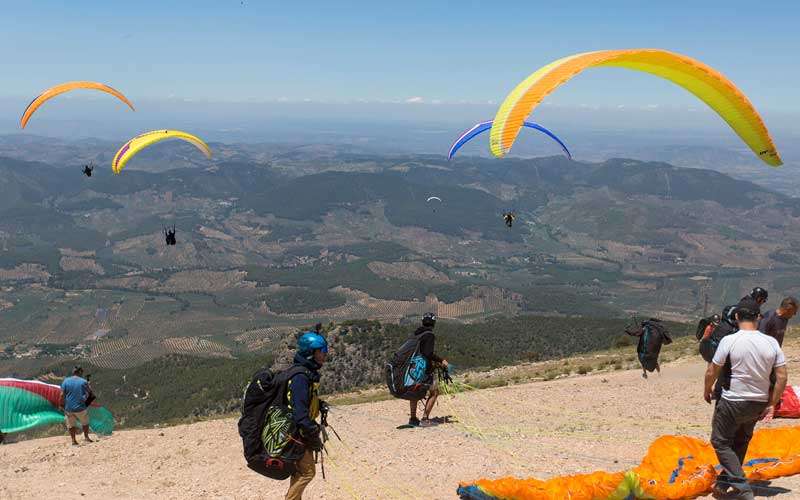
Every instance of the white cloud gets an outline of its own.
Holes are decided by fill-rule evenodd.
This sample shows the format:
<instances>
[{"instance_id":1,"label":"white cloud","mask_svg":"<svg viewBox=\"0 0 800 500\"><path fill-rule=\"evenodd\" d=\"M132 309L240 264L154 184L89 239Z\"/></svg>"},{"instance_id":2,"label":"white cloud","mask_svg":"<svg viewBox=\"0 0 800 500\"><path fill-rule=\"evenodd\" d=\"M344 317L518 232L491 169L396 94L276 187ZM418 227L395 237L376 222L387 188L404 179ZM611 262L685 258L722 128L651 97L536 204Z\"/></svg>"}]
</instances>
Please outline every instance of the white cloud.
<instances>
[{"instance_id":1,"label":"white cloud","mask_svg":"<svg viewBox=\"0 0 800 500\"><path fill-rule=\"evenodd\" d=\"M425 103L424 102L424 98L419 96L415 96L409 98L405 100L406 103L415 104Z\"/></svg>"}]
</instances>

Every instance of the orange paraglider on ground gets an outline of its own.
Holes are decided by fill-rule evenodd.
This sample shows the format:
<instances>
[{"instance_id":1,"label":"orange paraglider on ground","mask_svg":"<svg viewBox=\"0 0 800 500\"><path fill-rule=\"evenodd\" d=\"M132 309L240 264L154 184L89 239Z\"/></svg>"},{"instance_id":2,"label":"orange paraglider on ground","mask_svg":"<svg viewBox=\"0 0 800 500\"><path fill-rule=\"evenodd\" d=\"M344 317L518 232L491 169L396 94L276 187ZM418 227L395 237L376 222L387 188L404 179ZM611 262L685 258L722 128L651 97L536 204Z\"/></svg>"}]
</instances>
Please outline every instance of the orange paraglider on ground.
<instances>
[{"instance_id":1,"label":"orange paraglider on ground","mask_svg":"<svg viewBox=\"0 0 800 500\"><path fill-rule=\"evenodd\" d=\"M494 479L481 479L471 483L462 483L457 490L462 499L477 500L553 500L567 498L572 500L673 499L693 498L710 492L718 471L718 462L713 447L699 438L669 435L660 437L652 443L640 465L626 472L611 473L602 471L586 474L556 477L548 480L506 478ZM767 480L800 473L800 427L773 428L756 431L749 447L744 466L748 480Z\"/></svg>"}]
</instances>

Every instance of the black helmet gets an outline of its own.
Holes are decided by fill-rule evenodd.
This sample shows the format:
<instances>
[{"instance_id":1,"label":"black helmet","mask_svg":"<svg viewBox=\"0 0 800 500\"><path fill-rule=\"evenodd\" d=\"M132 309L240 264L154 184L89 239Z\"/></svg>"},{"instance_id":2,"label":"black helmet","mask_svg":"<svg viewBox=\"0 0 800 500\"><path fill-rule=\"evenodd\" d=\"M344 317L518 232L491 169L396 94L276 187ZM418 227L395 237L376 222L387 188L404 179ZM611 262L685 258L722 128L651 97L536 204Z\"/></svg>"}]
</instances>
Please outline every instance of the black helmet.
<instances>
[{"instance_id":1,"label":"black helmet","mask_svg":"<svg viewBox=\"0 0 800 500\"><path fill-rule=\"evenodd\" d=\"M435 314L431 312L428 312L423 316L422 320L422 324L423 326L432 327L435 325L437 319Z\"/></svg>"},{"instance_id":2,"label":"black helmet","mask_svg":"<svg viewBox=\"0 0 800 500\"><path fill-rule=\"evenodd\" d=\"M712 322L716 324L720 322L722 318L721 318L720 314L713 314L712 317Z\"/></svg>"},{"instance_id":3,"label":"black helmet","mask_svg":"<svg viewBox=\"0 0 800 500\"><path fill-rule=\"evenodd\" d=\"M756 287L751 291L750 296L755 300L761 302L761 301L766 302L768 298L768 291L760 287Z\"/></svg>"}]
</instances>

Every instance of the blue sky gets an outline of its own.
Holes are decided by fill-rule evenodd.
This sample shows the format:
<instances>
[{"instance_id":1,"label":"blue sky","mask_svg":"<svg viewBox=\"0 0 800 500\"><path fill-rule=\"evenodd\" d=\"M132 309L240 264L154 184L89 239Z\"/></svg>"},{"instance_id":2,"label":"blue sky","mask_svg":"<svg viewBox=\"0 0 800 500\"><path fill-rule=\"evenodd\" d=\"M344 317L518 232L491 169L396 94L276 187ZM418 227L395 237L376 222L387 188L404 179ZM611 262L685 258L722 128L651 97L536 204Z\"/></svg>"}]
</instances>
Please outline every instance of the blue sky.
<instances>
[{"instance_id":1,"label":"blue sky","mask_svg":"<svg viewBox=\"0 0 800 500\"><path fill-rule=\"evenodd\" d=\"M800 2L775 1L764 7L753 1L634 2L436 1L377 2L285 1L249 0L101 2L3 1L0 34L3 48L3 71L0 77L0 111L24 105L43 88L63 80L84 79L103 81L115 86L135 101L151 100L264 102L285 101L336 103L361 101L429 104L420 115L432 119L448 112L434 109L437 103L481 107L475 115L486 115L524 77L545 63L576 52L610 48L659 47L696 57L723 72L745 91L767 120L792 122L783 115L800 113L800 66L796 62L800 48ZM683 90L651 76L617 69L597 69L580 76L548 98L551 107L582 108L681 111L702 106ZM36 119L59 116L58 104Z\"/></svg>"}]
</instances>

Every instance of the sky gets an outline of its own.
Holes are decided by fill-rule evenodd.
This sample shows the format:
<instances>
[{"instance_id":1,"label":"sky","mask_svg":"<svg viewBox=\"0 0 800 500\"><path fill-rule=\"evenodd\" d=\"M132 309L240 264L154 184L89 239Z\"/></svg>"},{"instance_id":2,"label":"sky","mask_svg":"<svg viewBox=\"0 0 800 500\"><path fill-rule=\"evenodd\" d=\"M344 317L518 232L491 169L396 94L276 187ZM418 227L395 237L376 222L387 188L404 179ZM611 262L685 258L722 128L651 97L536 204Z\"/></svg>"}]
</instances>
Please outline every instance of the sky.
<instances>
[{"instance_id":1,"label":"sky","mask_svg":"<svg viewBox=\"0 0 800 500\"><path fill-rule=\"evenodd\" d=\"M615 48L658 47L682 53L701 60L723 72L746 93L767 121L778 124L776 135L800 133L800 66L795 62L800 51L800 1L772 1L766 9L751 1L595 2L474 1L337 2L319 1L220 0L111 2L38 0L34 2L1 0L0 34L4 68L0 76L0 132L11 132L22 110L38 92L58 82L81 79L105 82L124 92L142 112L132 123L158 117L160 121L182 115L221 121L228 127L242 117L294 117L327 120L400 120L460 123L492 116L505 95L528 74L552 60L578 52ZM684 90L649 75L609 68L589 71L552 94L542 109L543 116L562 124L575 120L597 126L659 127L699 126L718 133L725 126ZM62 99L44 106L33 119L46 131L56 129L58 123L81 121L82 107ZM108 115L128 120L114 98L76 93L72 101L90 100L94 120L104 121Z\"/></svg>"}]
</instances>

